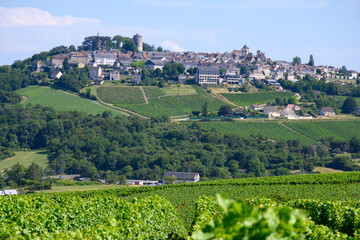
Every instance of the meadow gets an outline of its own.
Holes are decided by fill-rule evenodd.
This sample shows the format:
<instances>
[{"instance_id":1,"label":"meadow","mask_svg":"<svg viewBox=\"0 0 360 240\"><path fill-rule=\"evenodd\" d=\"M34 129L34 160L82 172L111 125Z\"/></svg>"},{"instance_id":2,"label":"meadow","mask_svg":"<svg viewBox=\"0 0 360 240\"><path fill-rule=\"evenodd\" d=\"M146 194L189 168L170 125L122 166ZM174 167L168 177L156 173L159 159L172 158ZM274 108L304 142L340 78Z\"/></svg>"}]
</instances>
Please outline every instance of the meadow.
<instances>
[{"instance_id":1,"label":"meadow","mask_svg":"<svg viewBox=\"0 0 360 240\"><path fill-rule=\"evenodd\" d=\"M140 104L145 103L145 99L141 90L139 87L100 87L96 90L99 98L108 103L120 105L121 104Z\"/></svg>"},{"instance_id":2,"label":"meadow","mask_svg":"<svg viewBox=\"0 0 360 240\"><path fill-rule=\"evenodd\" d=\"M84 112L88 114L101 114L105 111L111 111L114 116L124 116L122 113L100 105L92 101L69 94L62 91L56 90L48 87L34 86L29 87L20 89L15 91L23 96L27 96L27 100L22 103L26 105L29 104L34 105L38 104L44 106L51 107L57 110L62 111L79 111Z\"/></svg>"},{"instance_id":3,"label":"meadow","mask_svg":"<svg viewBox=\"0 0 360 240\"><path fill-rule=\"evenodd\" d=\"M44 168L48 167L48 156L49 156L47 151L17 151L16 153L15 151L15 156L7 159L0 160L0 172L3 172L5 168L10 168L14 165L18 163L26 167L30 166L33 162Z\"/></svg>"},{"instance_id":4,"label":"meadow","mask_svg":"<svg viewBox=\"0 0 360 240\"><path fill-rule=\"evenodd\" d=\"M274 102L276 97L283 98L285 97L288 98L294 95L290 92L258 92L256 93L222 93L221 95L223 96L231 102L239 106L248 106L254 104L264 104L270 102Z\"/></svg>"}]
</instances>

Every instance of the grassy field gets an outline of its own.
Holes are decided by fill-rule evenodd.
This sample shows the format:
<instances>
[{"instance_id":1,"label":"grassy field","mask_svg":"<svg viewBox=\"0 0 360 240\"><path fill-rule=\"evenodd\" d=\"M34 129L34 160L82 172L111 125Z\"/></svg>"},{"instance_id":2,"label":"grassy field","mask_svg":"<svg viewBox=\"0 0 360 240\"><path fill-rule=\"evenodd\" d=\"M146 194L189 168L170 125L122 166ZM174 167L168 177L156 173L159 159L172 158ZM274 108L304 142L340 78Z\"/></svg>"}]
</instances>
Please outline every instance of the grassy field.
<instances>
[{"instance_id":1,"label":"grassy field","mask_svg":"<svg viewBox=\"0 0 360 240\"><path fill-rule=\"evenodd\" d=\"M81 111L90 114L101 114L105 111L110 111L116 116L125 116L117 111L112 110L108 108L101 106L89 100L72 95L66 93L61 91L52 89L48 87L34 86L30 86L32 87L23 88L16 91L18 93L24 96L28 96L28 100L23 103L35 105L39 104L45 106L52 107L57 110L64 111Z\"/></svg>"},{"instance_id":2,"label":"grassy field","mask_svg":"<svg viewBox=\"0 0 360 240\"><path fill-rule=\"evenodd\" d=\"M285 97L289 98L289 97L293 96L293 93L289 92L259 92L257 93L222 93L221 95L223 96L230 101L239 106L248 106L252 104L263 104L269 102L274 102L276 97L284 98Z\"/></svg>"},{"instance_id":3,"label":"grassy field","mask_svg":"<svg viewBox=\"0 0 360 240\"><path fill-rule=\"evenodd\" d=\"M267 138L277 140L275 141L288 140L298 140L301 144L306 145L311 145L317 142L307 137L301 135L281 125L277 122L268 122L246 121L235 121L231 122L215 121L209 122L199 122L204 129L209 130L214 129L223 133L230 134L237 134L241 136L246 137L252 135L261 135Z\"/></svg>"},{"instance_id":4,"label":"grassy field","mask_svg":"<svg viewBox=\"0 0 360 240\"><path fill-rule=\"evenodd\" d=\"M43 167L47 167L48 163L48 152L46 151L18 151L20 152L15 152L15 156L7 159L1 160L0 161L0 172L3 172L5 168L10 168L14 165L18 163L19 163L27 167L31 165L34 162Z\"/></svg>"},{"instance_id":5,"label":"grassy field","mask_svg":"<svg viewBox=\"0 0 360 240\"><path fill-rule=\"evenodd\" d=\"M297 121L285 122L284 124L301 133L307 136L310 136L315 139L319 141L326 138L333 137L339 140L348 140L352 137L360 136L360 120L354 120L352 121Z\"/></svg>"},{"instance_id":6,"label":"grassy field","mask_svg":"<svg viewBox=\"0 0 360 240\"><path fill-rule=\"evenodd\" d=\"M166 96L171 96L184 95L188 95L197 94L196 90L190 85L176 85L172 86L163 88L164 93L165 91Z\"/></svg>"},{"instance_id":7,"label":"grassy field","mask_svg":"<svg viewBox=\"0 0 360 240\"><path fill-rule=\"evenodd\" d=\"M138 87L99 87L97 90L97 95L104 101L108 103L115 104L140 104L145 103L145 100L142 92L140 88Z\"/></svg>"}]
</instances>

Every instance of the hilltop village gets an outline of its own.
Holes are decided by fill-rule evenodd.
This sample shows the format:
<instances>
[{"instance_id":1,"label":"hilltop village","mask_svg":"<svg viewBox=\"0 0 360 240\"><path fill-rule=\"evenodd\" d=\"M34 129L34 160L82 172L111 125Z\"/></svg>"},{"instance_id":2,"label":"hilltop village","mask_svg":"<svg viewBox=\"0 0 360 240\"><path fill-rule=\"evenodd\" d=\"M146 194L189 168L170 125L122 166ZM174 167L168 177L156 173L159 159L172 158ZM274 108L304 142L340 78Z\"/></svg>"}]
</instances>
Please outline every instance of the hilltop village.
<instances>
[{"instance_id":1,"label":"hilltop village","mask_svg":"<svg viewBox=\"0 0 360 240\"><path fill-rule=\"evenodd\" d=\"M313 59L307 64L301 64L301 61L297 61L295 57L293 62L281 61L274 61L270 58L267 58L265 53L260 50L253 54L246 44L241 49L223 53L198 53L189 51L183 52L173 52L148 46L145 50L141 35L137 34L132 39L136 46L122 42L117 42L109 37L96 35L98 36L86 37L82 45L75 51L70 53L53 55L47 62L41 61L37 62L37 71L41 71L43 66L51 67L52 77L59 78L62 73L58 70L63 67L63 63L67 57L70 66L76 66L82 68L88 65L90 67L89 78L99 85L102 80L120 80L120 74L139 74L141 69L135 67L132 63L137 62L144 61L143 67L149 71L163 70L166 64L178 63L185 67L184 74L176 72L170 75L176 74L180 83L190 77L188 69L197 69L195 79L197 84L209 84L213 85L230 84L243 84L245 80L257 81L261 81L265 84L276 86L276 90L283 90L276 80L285 79L296 82L299 78L303 78L307 75L319 80L324 79L336 78L341 79L357 79L358 73L352 70L344 73L343 69L330 66L315 66ZM131 47L120 49L110 47L113 46L124 47L124 43ZM141 79L138 77L134 77L134 83L140 83ZM132 51L126 51L130 48Z\"/></svg>"}]
</instances>

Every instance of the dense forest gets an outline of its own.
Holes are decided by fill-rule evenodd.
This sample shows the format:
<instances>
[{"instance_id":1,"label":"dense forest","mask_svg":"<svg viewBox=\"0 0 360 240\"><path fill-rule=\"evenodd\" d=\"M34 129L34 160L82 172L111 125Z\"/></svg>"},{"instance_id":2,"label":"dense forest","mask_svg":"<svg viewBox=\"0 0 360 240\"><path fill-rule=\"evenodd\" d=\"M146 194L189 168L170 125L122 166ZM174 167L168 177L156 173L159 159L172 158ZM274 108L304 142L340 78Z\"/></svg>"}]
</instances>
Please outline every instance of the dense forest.
<instances>
[{"instance_id":1,"label":"dense forest","mask_svg":"<svg viewBox=\"0 0 360 240\"><path fill-rule=\"evenodd\" d=\"M51 156L47 174L58 174L62 173L73 174L77 173L94 178L109 170L117 175L124 175L128 178L160 179L165 171L197 171L204 179L211 178L234 178L250 176L279 175L290 174L290 170L303 170L309 172L317 165L332 165L336 168L357 169L346 159L340 158L329 158L333 149L341 148L345 151L360 152L360 139L353 139L347 142L343 142L327 140L322 144L311 147L302 146L296 141L278 142L258 136L243 138L239 136L222 134L218 132L203 130L196 121L190 126L172 123L165 117L154 118L150 120L131 117L112 117L110 111L95 116L73 111L67 112L58 112L51 108L38 106L26 106L3 104L0 108L0 154L2 159L12 155L11 150L20 149L49 149ZM240 169L247 169L247 174L240 173Z\"/></svg>"}]
</instances>

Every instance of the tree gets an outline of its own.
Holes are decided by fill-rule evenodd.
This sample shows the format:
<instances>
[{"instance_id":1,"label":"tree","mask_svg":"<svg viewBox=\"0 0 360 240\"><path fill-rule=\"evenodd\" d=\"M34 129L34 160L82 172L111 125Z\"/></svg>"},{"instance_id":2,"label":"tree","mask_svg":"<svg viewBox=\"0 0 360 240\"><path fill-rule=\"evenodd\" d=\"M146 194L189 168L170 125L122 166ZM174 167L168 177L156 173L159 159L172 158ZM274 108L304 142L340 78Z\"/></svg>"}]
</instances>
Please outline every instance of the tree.
<instances>
[{"instance_id":1,"label":"tree","mask_svg":"<svg viewBox=\"0 0 360 240\"><path fill-rule=\"evenodd\" d=\"M162 52L163 50L163 49L160 45L157 49L158 52Z\"/></svg>"},{"instance_id":2,"label":"tree","mask_svg":"<svg viewBox=\"0 0 360 240\"><path fill-rule=\"evenodd\" d=\"M176 182L177 180L177 178L172 176L167 176L163 178L165 184L172 184Z\"/></svg>"},{"instance_id":3,"label":"tree","mask_svg":"<svg viewBox=\"0 0 360 240\"><path fill-rule=\"evenodd\" d=\"M352 137L349 142L350 147L350 151L353 153L360 153L360 139L357 137Z\"/></svg>"},{"instance_id":4,"label":"tree","mask_svg":"<svg viewBox=\"0 0 360 240\"><path fill-rule=\"evenodd\" d=\"M240 74L243 75L248 75L248 71L246 67L247 66L242 66L240 70Z\"/></svg>"},{"instance_id":5,"label":"tree","mask_svg":"<svg viewBox=\"0 0 360 240\"><path fill-rule=\"evenodd\" d=\"M292 64L295 65L300 65L301 63L301 58L297 56L293 58L293 60Z\"/></svg>"},{"instance_id":6,"label":"tree","mask_svg":"<svg viewBox=\"0 0 360 240\"><path fill-rule=\"evenodd\" d=\"M313 56L311 53L308 64L306 65L313 66L314 66L314 61Z\"/></svg>"},{"instance_id":7,"label":"tree","mask_svg":"<svg viewBox=\"0 0 360 240\"><path fill-rule=\"evenodd\" d=\"M25 178L26 177L27 179L34 180L39 180L41 177L41 167L37 164L33 162L28 168L26 172Z\"/></svg>"},{"instance_id":8,"label":"tree","mask_svg":"<svg viewBox=\"0 0 360 240\"><path fill-rule=\"evenodd\" d=\"M291 96L288 100L288 103L291 104L298 104L298 101L296 97L295 96Z\"/></svg>"},{"instance_id":9,"label":"tree","mask_svg":"<svg viewBox=\"0 0 360 240\"><path fill-rule=\"evenodd\" d=\"M3 178L1 171L0 173L0 190L3 189L4 189L5 185L4 176Z\"/></svg>"},{"instance_id":10,"label":"tree","mask_svg":"<svg viewBox=\"0 0 360 240\"><path fill-rule=\"evenodd\" d=\"M63 67L65 71L68 71L70 68L70 66L68 58L66 57L64 61L63 62Z\"/></svg>"},{"instance_id":11,"label":"tree","mask_svg":"<svg viewBox=\"0 0 360 240\"><path fill-rule=\"evenodd\" d=\"M342 111L347 114L350 114L355 111L355 110L357 106L357 104L354 98L352 97L347 97L342 106Z\"/></svg>"},{"instance_id":12,"label":"tree","mask_svg":"<svg viewBox=\"0 0 360 240\"><path fill-rule=\"evenodd\" d=\"M209 116L208 115L209 108L208 103L206 100L205 103L202 108L202 115L205 117Z\"/></svg>"},{"instance_id":13,"label":"tree","mask_svg":"<svg viewBox=\"0 0 360 240\"><path fill-rule=\"evenodd\" d=\"M120 175L118 178L119 184L121 185L125 185L127 183L127 179L125 175Z\"/></svg>"},{"instance_id":14,"label":"tree","mask_svg":"<svg viewBox=\"0 0 360 240\"><path fill-rule=\"evenodd\" d=\"M228 105L223 105L225 106L221 106L218 112L218 115L221 116L231 116L233 112L231 107Z\"/></svg>"},{"instance_id":15,"label":"tree","mask_svg":"<svg viewBox=\"0 0 360 240\"><path fill-rule=\"evenodd\" d=\"M76 47L74 45L70 45L69 49L71 53L72 52L76 52Z\"/></svg>"},{"instance_id":16,"label":"tree","mask_svg":"<svg viewBox=\"0 0 360 240\"><path fill-rule=\"evenodd\" d=\"M8 180L11 180L17 184L20 184L21 179L25 177L26 172L26 168L22 165L19 163L18 163L14 165L7 171L6 170L6 174L8 178Z\"/></svg>"}]
</instances>

